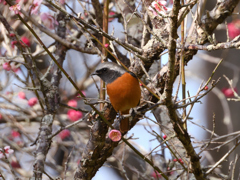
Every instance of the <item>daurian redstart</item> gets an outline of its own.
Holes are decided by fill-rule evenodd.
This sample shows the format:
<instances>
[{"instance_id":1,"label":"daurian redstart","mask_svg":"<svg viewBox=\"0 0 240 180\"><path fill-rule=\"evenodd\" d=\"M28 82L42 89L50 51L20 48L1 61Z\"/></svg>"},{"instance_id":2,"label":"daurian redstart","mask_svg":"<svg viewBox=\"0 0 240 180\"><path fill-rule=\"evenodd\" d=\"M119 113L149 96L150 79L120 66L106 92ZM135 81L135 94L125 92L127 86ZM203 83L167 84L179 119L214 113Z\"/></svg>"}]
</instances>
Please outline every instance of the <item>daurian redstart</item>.
<instances>
[{"instance_id":1,"label":"daurian redstart","mask_svg":"<svg viewBox=\"0 0 240 180\"><path fill-rule=\"evenodd\" d=\"M116 112L118 112L122 115L125 114L129 114L129 110L134 107L135 107L139 104L141 96L141 91L140 87L139 82L135 74L129 71L127 71L122 67L115 63L110 62L106 62L101 64L93 75L97 75L106 83L107 91L111 103ZM129 130L129 118L125 118L120 121L120 130L121 132L125 132Z\"/></svg>"}]
</instances>

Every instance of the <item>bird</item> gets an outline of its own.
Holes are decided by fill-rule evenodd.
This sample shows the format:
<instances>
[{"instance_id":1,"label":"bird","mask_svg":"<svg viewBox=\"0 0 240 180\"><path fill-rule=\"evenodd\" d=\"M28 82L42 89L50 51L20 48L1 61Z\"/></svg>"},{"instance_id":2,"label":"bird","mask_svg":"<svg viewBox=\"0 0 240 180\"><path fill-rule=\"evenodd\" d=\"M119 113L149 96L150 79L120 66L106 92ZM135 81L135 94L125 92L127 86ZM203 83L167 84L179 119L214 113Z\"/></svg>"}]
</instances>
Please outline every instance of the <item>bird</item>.
<instances>
[{"instance_id":1,"label":"bird","mask_svg":"<svg viewBox=\"0 0 240 180\"><path fill-rule=\"evenodd\" d=\"M120 115L129 114L129 110L139 105L141 97L141 91L139 82L137 77L134 73L130 71L126 71L123 67L113 62L105 62L100 64L93 75L97 75L98 76L106 83L107 93L109 97L111 103L116 112L120 113ZM120 131L123 133L129 130L130 129L129 124L129 118L125 118L120 120Z\"/></svg>"}]
</instances>

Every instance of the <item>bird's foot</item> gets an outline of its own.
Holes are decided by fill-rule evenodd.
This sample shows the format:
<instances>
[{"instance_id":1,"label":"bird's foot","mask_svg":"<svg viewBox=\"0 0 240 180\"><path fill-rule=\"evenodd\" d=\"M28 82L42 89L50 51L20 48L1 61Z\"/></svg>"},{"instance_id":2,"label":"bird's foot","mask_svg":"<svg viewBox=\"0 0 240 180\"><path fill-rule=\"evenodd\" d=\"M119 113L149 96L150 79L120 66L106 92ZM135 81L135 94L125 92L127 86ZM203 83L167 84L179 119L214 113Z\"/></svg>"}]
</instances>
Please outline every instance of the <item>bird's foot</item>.
<instances>
[{"instance_id":1,"label":"bird's foot","mask_svg":"<svg viewBox=\"0 0 240 180\"><path fill-rule=\"evenodd\" d=\"M131 115L130 119L131 117L131 120L134 119L134 118L137 114L137 110L135 108L131 108L129 112L130 116Z\"/></svg>"}]
</instances>

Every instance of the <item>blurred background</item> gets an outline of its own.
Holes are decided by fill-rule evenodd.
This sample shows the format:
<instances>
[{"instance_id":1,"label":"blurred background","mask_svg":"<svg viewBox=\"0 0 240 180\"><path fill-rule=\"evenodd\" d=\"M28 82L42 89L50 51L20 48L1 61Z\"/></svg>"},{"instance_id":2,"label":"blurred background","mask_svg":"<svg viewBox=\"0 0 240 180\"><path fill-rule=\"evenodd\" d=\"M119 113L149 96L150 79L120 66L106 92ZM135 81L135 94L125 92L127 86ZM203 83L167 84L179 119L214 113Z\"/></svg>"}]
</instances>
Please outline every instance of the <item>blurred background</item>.
<instances>
[{"instance_id":1,"label":"blurred background","mask_svg":"<svg viewBox=\"0 0 240 180\"><path fill-rule=\"evenodd\" d=\"M78 86L87 99L81 98L67 77L63 75L59 85L60 102L53 126L53 132L79 120L79 123L58 133L52 140L52 144L46 159L44 179L49 179L59 177L73 180L73 174L81 159L81 155L89 139L90 129L93 123L87 114L92 109L86 104L96 102L99 98L100 79L90 76L102 59L92 46L100 47L94 39L79 31L75 24L67 22L66 38L80 47L79 51L71 49L67 51L62 66ZM11 179L15 176L27 179L32 176L36 145L35 141L38 136L38 132L43 114L41 107L32 87L31 78L36 81L37 77L30 77L28 69L15 43L9 39L9 34L1 23L0 47L1 49L0 66L0 148L9 147L15 151L9 154L8 162L5 158L0 159L0 173L7 179ZM192 97L196 94L202 82L206 82L211 75L218 62L223 58L223 61L214 74L213 80L221 79L215 88L194 105L188 124L188 132L192 137L192 141L197 152L200 152L201 148L211 136L214 127L215 138L235 132L234 136L229 136L219 142L210 144L207 151L202 152L202 166L213 165L233 147L239 137L239 101L228 101L227 98L234 98L234 94L224 75L231 80L233 89L238 93L239 88L239 49L225 49L210 52L199 51L185 68L186 78L186 89ZM155 131L162 137L164 136L151 111L145 113L148 118L144 118L140 121L127 133L126 138L132 138L128 140L143 154L149 156L151 160L164 169L170 177L177 178L179 165L165 145L161 144L162 140L151 132ZM113 154L94 176L93 180L109 179L113 180L130 179L162 179L161 175L158 174L122 142L113 152ZM140 19L128 12L132 8L140 13L138 14L152 26L141 1L109 1L108 33L121 40L127 40L138 48L142 48L141 42L143 29L143 25ZM3 15L22 41L24 46L32 53L38 72L47 75L46 78L51 81L53 63L36 39L9 8L6 2L2 1L0 7ZM16 3L39 23L53 33L57 33L57 27L61 22L57 20L57 10L46 1L31 1L21 0ZM85 21L95 27L93 20L98 18L90 1L79 1L70 0L55 3L65 9L68 13L80 16ZM231 40L240 34L239 4L231 17L227 18L226 23L220 24L214 32L217 43L227 41L227 31ZM53 54L56 49L54 39L44 33L30 21L29 22L42 41ZM216 1L206 1L202 0L192 8L193 15L199 7L199 18L216 7ZM236 148L216 171L220 174L228 174L232 163L238 156L239 148ZM167 53L156 59L148 72L152 79L168 61ZM111 47L120 58L133 58L132 54L119 45L107 42L104 47ZM193 20L190 13L186 19L186 37ZM179 81L178 77L175 82L173 97L176 93ZM125 27L126 19L121 17L133 16L129 19L127 31ZM165 6L170 9L173 3L168 0ZM239 164L237 161L235 175L239 174ZM181 101L181 87L176 99ZM147 78L143 75L142 80L147 83ZM215 114L215 125L213 125L213 114ZM103 0L99 5L103 8ZM108 57L109 62L114 58ZM124 3L130 5L124 7ZM38 81L35 87L39 87ZM183 110L179 109L180 115ZM32 12L37 7L36 11Z\"/></svg>"}]
</instances>

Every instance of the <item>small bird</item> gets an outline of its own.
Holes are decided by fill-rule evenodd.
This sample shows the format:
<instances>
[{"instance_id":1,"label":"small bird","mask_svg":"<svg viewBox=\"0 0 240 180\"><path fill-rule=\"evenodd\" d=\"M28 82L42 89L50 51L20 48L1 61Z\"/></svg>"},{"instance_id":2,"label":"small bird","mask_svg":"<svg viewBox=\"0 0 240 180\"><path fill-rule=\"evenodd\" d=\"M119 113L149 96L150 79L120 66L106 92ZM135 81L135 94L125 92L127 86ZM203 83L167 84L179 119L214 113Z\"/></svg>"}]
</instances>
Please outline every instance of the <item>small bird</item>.
<instances>
[{"instance_id":1,"label":"small bird","mask_svg":"<svg viewBox=\"0 0 240 180\"><path fill-rule=\"evenodd\" d=\"M141 96L141 91L140 87L139 82L135 74L129 71L127 71L122 67L115 63L111 62L107 62L100 64L100 65L97 69L93 75L97 75L98 76L106 83L107 91L110 101L115 111L120 113L120 115L127 114L129 114L130 109L135 107L139 104ZM122 133L127 131L130 129L129 124L129 118L125 118L120 121L120 130Z\"/></svg>"}]
</instances>

